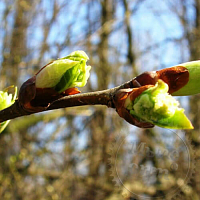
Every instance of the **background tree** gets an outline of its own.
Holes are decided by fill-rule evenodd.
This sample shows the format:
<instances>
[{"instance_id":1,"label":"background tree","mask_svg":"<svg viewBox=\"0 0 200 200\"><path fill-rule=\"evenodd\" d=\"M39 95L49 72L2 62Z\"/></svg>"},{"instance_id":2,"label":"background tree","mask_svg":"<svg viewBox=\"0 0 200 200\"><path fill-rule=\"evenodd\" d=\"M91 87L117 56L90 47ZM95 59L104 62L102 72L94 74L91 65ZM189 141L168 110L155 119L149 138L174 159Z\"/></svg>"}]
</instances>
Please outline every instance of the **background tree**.
<instances>
[{"instance_id":1,"label":"background tree","mask_svg":"<svg viewBox=\"0 0 200 200\"><path fill-rule=\"evenodd\" d=\"M43 0L30 1L20 0L0 1L0 14L1 24L0 35L1 89L12 84L19 86L50 60L64 56L75 50L80 49L84 50L90 57L89 63L92 67L90 79L83 91L93 91L105 89L119 85L144 71L149 71L171 66L186 61L199 59L199 19L200 8L198 0L180 1L167 0L159 2L155 0L149 1L138 0L134 1L124 0L92 0L88 1L80 0L73 1L55 0L51 1ZM115 111L101 106L84 106L86 107L70 108L37 114L12 120L8 127L0 136L0 199L20 200L27 199L71 199L75 200L124 199L115 186L109 170L109 148L113 149L113 144L116 144L115 139L119 134L137 138L138 143L146 143L152 152L156 151L156 145L164 145L161 134L173 137L172 133L167 130L157 128L144 130L129 125L117 115ZM180 99L193 119L194 131L186 131L188 135L192 136L192 141L198 156L199 148L199 115L198 111L199 94L189 99L184 97ZM132 186L138 178L126 173L131 173L126 167L126 142L119 152L119 161L124 160L124 165L120 169L124 183ZM142 180L136 184L142 188L141 193L153 198L160 193L166 196L171 191L167 188L164 192L160 190L156 181L151 184L152 191L146 189L147 184ZM192 193L195 200L199 198L199 176L197 172L190 188L190 193L184 193L182 199L189 199ZM157 158L148 159L136 154L132 159L136 159L138 164L150 163L155 167L162 166ZM179 167L184 161L184 154L179 161ZM181 169L176 173L183 174L185 170ZM130 194L126 199L131 199Z\"/></svg>"}]
</instances>

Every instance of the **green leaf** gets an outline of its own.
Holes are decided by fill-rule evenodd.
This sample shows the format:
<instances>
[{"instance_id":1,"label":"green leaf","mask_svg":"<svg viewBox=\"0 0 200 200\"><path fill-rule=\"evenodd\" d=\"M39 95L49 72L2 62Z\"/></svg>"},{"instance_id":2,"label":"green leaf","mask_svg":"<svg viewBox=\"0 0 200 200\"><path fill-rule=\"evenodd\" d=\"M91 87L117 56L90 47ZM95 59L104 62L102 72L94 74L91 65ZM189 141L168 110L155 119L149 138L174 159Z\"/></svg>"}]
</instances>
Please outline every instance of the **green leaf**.
<instances>
[{"instance_id":1,"label":"green leaf","mask_svg":"<svg viewBox=\"0 0 200 200\"><path fill-rule=\"evenodd\" d=\"M63 58L60 59L68 59L76 61L86 60L85 61L89 60L89 58L85 52L83 51L77 50L79 51L75 51L70 54L67 56Z\"/></svg>"},{"instance_id":2,"label":"green leaf","mask_svg":"<svg viewBox=\"0 0 200 200\"><path fill-rule=\"evenodd\" d=\"M7 90L11 87L14 87L12 86L11 86L7 88L3 91L0 91L0 110L2 110L10 106L14 103L17 96L17 87L15 87L14 96L12 94L8 94ZM0 123L0 133L4 130L10 121L11 120L7 120L7 121Z\"/></svg>"},{"instance_id":3,"label":"green leaf","mask_svg":"<svg viewBox=\"0 0 200 200\"><path fill-rule=\"evenodd\" d=\"M55 86L55 90L59 92L66 90L68 88L73 87L73 85L77 80L79 75L79 71L80 65L79 63L73 67L65 72L63 76L61 78L58 84Z\"/></svg>"},{"instance_id":4,"label":"green leaf","mask_svg":"<svg viewBox=\"0 0 200 200\"><path fill-rule=\"evenodd\" d=\"M130 112L131 115L135 116L138 120L149 122L155 125L166 128L179 129L192 129L193 127L189 120L187 118L184 113L184 109L180 108L179 107L179 102L175 100L172 96L167 93L168 89L168 85L164 82L162 80L158 80L158 81L155 86L152 87L146 90L135 99L134 102L130 103L130 99L126 99L128 103L125 103L126 107Z\"/></svg>"},{"instance_id":5,"label":"green leaf","mask_svg":"<svg viewBox=\"0 0 200 200\"><path fill-rule=\"evenodd\" d=\"M193 127L190 121L186 116L184 113L184 110L176 110L173 116L168 118L165 118L158 120L158 122L155 121L154 124L159 126L161 127L173 129L193 129Z\"/></svg>"},{"instance_id":6,"label":"green leaf","mask_svg":"<svg viewBox=\"0 0 200 200\"><path fill-rule=\"evenodd\" d=\"M73 52L69 55L65 57L52 62L42 69L36 76L36 88L54 88L57 92L61 93L67 89L72 88L76 86L78 87L82 87L86 84L90 74L89 72L91 68L91 67L86 65L87 60L89 59L87 55L84 51L77 51Z\"/></svg>"},{"instance_id":7,"label":"green leaf","mask_svg":"<svg viewBox=\"0 0 200 200\"><path fill-rule=\"evenodd\" d=\"M67 59L60 59L55 61L54 61L41 70L36 76L36 88L51 88L56 86L60 81L60 80L65 72L73 67L79 63L78 61L74 61Z\"/></svg>"}]
</instances>

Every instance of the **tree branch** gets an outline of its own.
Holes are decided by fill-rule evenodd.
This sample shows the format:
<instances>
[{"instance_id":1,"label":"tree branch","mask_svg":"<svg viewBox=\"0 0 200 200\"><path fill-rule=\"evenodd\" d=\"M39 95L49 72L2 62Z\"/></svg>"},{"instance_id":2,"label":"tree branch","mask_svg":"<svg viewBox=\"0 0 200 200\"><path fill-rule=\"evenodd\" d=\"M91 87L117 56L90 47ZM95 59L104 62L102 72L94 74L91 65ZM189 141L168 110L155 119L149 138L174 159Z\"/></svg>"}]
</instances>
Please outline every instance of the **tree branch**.
<instances>
[{"instance_id":1,"label":"tree branch","mask_svg":"<svg viewBox=\"0 0 200 200\"><path fill-rule=\"evenodd\" d=\"M51 104L46 110L40 111L41 112L62 108L78 106L89 105L104 105L108 107L115 108L114 101L113 103L113 98L116 93L119 89L130 88L138 87L140 86L136 79L136 78L133 79L117 87L105 90L86 93L82 93L74 95L70 95L59 99L51 103ZM13 119L19 117L33 114L38 112L31 112L26 110L20 105L19 100L16 100L14 104L7 108L1 111L0 112L0 123L7 120Z\"/></svg>"}]
</instances>

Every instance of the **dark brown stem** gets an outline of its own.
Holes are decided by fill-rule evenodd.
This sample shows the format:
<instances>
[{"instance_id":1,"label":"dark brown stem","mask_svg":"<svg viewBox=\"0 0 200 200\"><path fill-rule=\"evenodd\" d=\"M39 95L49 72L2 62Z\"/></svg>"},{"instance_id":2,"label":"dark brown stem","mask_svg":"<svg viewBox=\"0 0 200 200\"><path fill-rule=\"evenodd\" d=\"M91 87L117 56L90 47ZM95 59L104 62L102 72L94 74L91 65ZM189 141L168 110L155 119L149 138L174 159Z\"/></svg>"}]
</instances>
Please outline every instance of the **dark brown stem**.
<instances>
[{"instance_id":1,"label":"dark brown stem","mask_svg":"<svg viewBox=\"0 0 200 200\"><path fill-rule=\"evenodd\" d=\"M86 93L82 93L74 95L67 96L59 99L53 102L46 110L40 112L43 112L48 110L52 110L62 108L78 106L89 105L104 105L108 107L115 108L113 97L119 89L128 88L139 87L140 85L136 80L136 78L133 79L117 87L105 90ZM37 113L37 111L33 112L29 112L29 111L23 109L20 105L19 100L16 100L14 104L7 108L1 111L0 112L0 123L4 121L31 114Z\"/></svg>"}]
</instances>

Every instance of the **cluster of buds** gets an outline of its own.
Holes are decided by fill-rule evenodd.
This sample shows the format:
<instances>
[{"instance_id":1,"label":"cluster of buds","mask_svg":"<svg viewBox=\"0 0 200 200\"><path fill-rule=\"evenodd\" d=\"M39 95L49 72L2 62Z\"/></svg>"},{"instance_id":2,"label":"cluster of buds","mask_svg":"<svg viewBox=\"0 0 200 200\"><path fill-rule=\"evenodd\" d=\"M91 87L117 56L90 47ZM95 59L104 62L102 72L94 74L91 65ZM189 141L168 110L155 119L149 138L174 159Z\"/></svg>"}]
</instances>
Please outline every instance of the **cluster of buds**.
<instances>
[{"instance_id":1,"label":"cluster of buds","mask_svg":"<svg viewBox=\"0 0 200 200\"><path fill-rule=\"evenodd\" d=\"M175 100L172 96L183 96L192 95L200 93L199 80L200 76L198 72L200 68L200 61L195 61L193 62L183 63L183 64L169 68L166 68L158 71L146 72L140 75L133 80L133 85L137 85L137 88L122 89L117 92L114 97L114 101L118 114L127 121L132 124L139 127L146 128L151 128L155 125L166 128L179 129L193 129L193 126L184 113L184 109L179 107L179 102Z\"/></svg>"},{"instance_id":2,"label":"cluster of buds","mask_svg":"<svg viewBox=\"0 0 200 200\"><path fill-rule=\"evenodd\" d=\"M116 92L113 99L117 111L120 116L133 125L144 128L151 128L155 125L166 128L179 129L192 129L193 126L184 113L184 109L180 108L178 102L171 96L181 96L192 95L200 93L200 75L199 71L200 67L200 61L193 61L169 68L167 68L157 71L145 72L135 78L130 84L132 88L121 89ZM38 112L46 109L56 100L64 96L76 94L80 92L76 87L82 87L86 84L90 74L89 72L91 67L86 65L87 60L89 59L85 52L81 51L75 51L69 55L51 62L46 65L34 76L24 82L19 91L19 105L25 110L29 112ZM15 102L17 90L16 87L14 96L8 95L7 91L0 91L0 110L8 107ZM1 132L10 121L7 121L0 124L0 130Z\"/></svg>"},{"instance_id":3,"label":"cluster of buds","mask_svg":"<svg viewBox=\"0 0 200 200\"><path fill-rule=\"evenodd\" d=\"M40 111L44 110L54 101L64 96L76 94L80 92L76 87L82 87L86 84L90 74L89 72L91 67L86 65L86 63L89 58L84 51L76 51L63 58L58 59L49 63L42 68L36 75L24 82L20 89L19 96L19 101L22 107L26 110L30 112Z\"/></svg>"}]
</instances>

